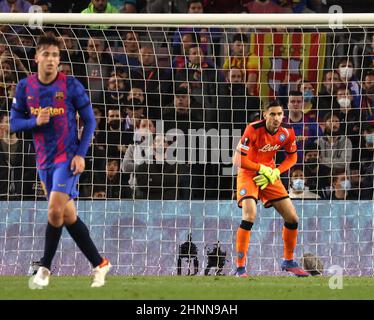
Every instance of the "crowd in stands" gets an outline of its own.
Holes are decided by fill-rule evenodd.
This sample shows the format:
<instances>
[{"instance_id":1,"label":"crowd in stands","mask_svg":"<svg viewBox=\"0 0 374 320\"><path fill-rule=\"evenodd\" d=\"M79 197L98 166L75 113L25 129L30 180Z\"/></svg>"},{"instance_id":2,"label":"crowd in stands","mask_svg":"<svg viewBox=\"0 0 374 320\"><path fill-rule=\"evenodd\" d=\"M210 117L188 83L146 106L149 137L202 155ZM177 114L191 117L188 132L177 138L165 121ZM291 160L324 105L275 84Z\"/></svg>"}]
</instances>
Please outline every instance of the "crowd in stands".
<instances>
[{"instance_id":1,"label":"crowd in stands","mask_svg":"<svg viewBox=\"0 0 374 320\"><path fill-rule=\"evenodd\" d=\"M2 25L0 32L0 200L24 200L43 199L44 193L37 178L31 132L18 135L9 131L9 113L17 81L36 71L34 58L37 36L43 32L53 32L61 41L61 58L60 71L77 77L86 88L91 100L97 125L86 160L86 171L80 176L80 199L131 199L196 200L233 199L235 195L235 177L230 158L247 123L262 119L261 107L268 99L278 99L284 106L286 123L292 124L297 137L298 163L282 178L292 198L305 199L350 200L372 200L374 192L374 36L368 35L370 51L363 52L358 66L347 48L344 56L334 59L332 64L325 63L322 82L314 82L301 77L294 82L285 79L272 97L262 97L259 82L260 58L249 51L250 31L239 28L228 31L218 28L176 28L158 29L100 25L80 26L46 26L43 31L22 26ZM40 5L45 12L122 13L153 12L171 12L282 13L321 12L324 5L321 1L293 0L211 1L202 0L176 1L102 0L82 1L51 1L1 0L0 7L1 12L27 12L31 5ZM209 132L217 135L204 140ZM276 162L283 161L280 152Z\"/></svg>"}]
</instances>

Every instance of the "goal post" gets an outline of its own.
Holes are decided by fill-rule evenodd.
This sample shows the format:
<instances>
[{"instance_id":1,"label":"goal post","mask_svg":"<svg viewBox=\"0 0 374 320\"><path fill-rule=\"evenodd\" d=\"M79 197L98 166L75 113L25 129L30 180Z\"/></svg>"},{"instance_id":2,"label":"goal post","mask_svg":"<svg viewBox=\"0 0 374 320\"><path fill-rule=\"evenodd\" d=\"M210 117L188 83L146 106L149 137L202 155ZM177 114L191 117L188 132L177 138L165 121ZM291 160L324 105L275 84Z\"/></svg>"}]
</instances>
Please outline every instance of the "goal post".
<instances>
[{"instance_id":1,"label":"goal post","mask_svg":"<svg viewBox=\"0 0 374 320\"><path fill-rule=\"evenodd\" d=\"M99 251L109 258L117 275L231 274L235 267L235 238L242 214L236 203L235 169L232 165L233 152L247 124L262 118L262 106L276 98L285 108L285 121L293 126L297 135L298 164L281 178L294 201L300 220L296 259L300 261L304 254L313 254L323 262L325 274L330 266L337 265L348 275L373 275L374 106L374 14L237 14L43 14L37 13L0 14L0 271L0 275L26 274L32 261L40 259L43 252L44 233L47 216L47 206L37 175L30 133L15 135L9 132L9 113L16 83L36 69L34 54L38 35L51 31L62 40L60 72L75 76L85 87L93 105L97 126L92 144L86 158L86 170L80 179L77 207L79 215L88 226ZM281 275L280 262L283 256L282 219L273 208L266 209L259 203L248 255L250 275ZM53 272L60 275L88 274L90 267L65 230L53 264ZM278 163L284 159L284 153L279 151Z\"/></svg>"}]
</instances>

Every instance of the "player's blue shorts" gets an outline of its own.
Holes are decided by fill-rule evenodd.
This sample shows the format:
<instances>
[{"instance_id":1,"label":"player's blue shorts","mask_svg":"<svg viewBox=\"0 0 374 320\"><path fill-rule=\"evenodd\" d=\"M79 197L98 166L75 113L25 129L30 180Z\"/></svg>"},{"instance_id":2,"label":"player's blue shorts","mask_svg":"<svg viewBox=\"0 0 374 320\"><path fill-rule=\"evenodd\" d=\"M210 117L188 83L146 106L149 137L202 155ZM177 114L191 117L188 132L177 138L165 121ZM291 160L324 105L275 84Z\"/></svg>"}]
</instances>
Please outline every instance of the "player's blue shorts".
<instances>
[{"instance_id":1,"label":"player's blue shorts","mask_svg":"<svg viewBox=\"0 0 374 320\"><path fill-rule=\"evenodd\" d=\"M56 191L61 192L68 194L70 199L76 198L79 194L77 188L77 184L79 179L80 173L74 176L72 170L70 169L71 159L61 163L56 164L48 169L43 169L37 170L44 190L47 195L48 199L52 191Z\"/></svg>"}]
</instances>

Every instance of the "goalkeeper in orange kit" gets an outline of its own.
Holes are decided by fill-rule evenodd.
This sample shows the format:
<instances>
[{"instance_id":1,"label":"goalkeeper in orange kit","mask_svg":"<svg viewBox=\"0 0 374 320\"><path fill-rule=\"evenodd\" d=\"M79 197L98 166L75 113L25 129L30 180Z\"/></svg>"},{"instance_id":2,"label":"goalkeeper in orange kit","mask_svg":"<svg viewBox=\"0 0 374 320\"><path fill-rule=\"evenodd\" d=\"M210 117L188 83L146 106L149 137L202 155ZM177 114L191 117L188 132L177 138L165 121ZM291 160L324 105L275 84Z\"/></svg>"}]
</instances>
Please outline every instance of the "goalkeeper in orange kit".
<instances>
[{"instance_id":1,"label":"goalkeeper in orange kit","mask_svg":"<svg viewBox=\"0 0 374 320\"><path fill-rule=\"evenodd\" d=\"M284 243L284 259L281 266L282 270L291 272L297 276L309 276L307 272L300 268L294 260L294 251L297 243L298 225L298 216L285 188L280 179L280 174L290 169L297 162L297 150L294 131L291 126L282 123L284 113L282 105L277 101L273 101L264 109L264 119L247 125L244 133L237 147L233 160L234 165L239 168L237 179L237 196L238 206L242 208L242 220L237 232L236 244L237 258L237 264L236 277L247 277L246 267L247 253L250 241L251 229L256 217L256 203L259 198L266 208L273 206L284 219L284 224L282 236ZM286 159L276 168L274 159L275 155L282 147L287 154Z\"/></svg>"}]
</instances>

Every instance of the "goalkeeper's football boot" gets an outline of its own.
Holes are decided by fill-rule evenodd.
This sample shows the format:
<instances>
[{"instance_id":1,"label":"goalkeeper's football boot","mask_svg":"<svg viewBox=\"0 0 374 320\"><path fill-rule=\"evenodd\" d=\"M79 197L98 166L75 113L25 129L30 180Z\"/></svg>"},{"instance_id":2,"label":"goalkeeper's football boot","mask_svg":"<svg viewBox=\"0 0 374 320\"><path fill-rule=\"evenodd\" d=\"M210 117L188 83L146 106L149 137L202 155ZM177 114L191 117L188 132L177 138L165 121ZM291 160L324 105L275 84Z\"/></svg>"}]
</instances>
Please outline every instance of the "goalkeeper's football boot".
<instances>
[{"instance_id":1,"label":"goalkeeper's football boot","mask_svg":"<svg viewBox=\"0 0 374 320\"><path fill-rule=\"evenodd\" d=\"M37 271L37 273L33 276L33 280L32 281L35 286L44 287L48 286L49 282L50 272L50 270L45 267L41 266L40 266Z\"/></svg>"},{"instance_id":2,"label":"goalkeeper's football boot","mask_svg":"<svg viewBox=\"0 0 374 320\"><path fill-rule=\"evenodd\" d=\"M296 261L292 260L283 260L282 264L281 265L281 270L293 273L295 276L300 277L306 277L310 275L310 274L300 267L298 265Z\"/></svg>"},{"instance_id":3,"label":"goalkeeper's football boot","mask_svg":"<svg viewBox=\"0 0 374 320\"><path fill-rule=\"evenodd\" d=\"M105 284L105 280L106 274L110 271L111 265L108 259L104 258L101 264L93 269L92 273L93 275L93 280L91 286L92 287L101 287Z\"/></svg>"},{"instance_id":4,"label":"goalkeeper's football boot","mask_svg":"<svg viewBox=\"0 0 374 320\"><path fill-rule=\"evenodd\" d=\"M245 278L249 277L249 276L246 271L245 267L238 267L235 273L235 276L238 277Z\"/></svg>"}]
</instances>

